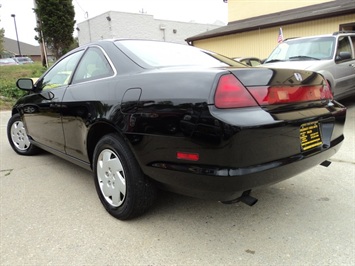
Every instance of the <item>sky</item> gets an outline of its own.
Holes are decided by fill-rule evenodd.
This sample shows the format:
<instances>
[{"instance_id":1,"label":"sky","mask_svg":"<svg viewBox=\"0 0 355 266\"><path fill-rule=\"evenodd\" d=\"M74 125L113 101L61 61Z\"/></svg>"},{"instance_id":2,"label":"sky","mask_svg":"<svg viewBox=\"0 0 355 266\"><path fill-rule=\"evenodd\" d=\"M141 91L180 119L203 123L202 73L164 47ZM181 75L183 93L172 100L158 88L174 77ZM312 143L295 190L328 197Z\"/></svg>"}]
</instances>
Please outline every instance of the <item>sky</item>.
<instances>
[{"instance_id":1,"label":"sky","mask_svg":"<svg viewBox=\"0 0 355 266\"><path fill-rule=\"evenodd\" d=\"M227 25L227 4L220 0L72 0L75 10L75 19L77 23L92 18L108 11L116 11L136 13L144 13L153 15L155 19L160 19L189 22L192 21L200 23L214 24L217 20ZM34 5L34 0L0 0L0 28L5 28L5 37L16 40L15 21L16 24L19 41L35 45L39 44L33 39L36 34L34 30L37 22L33 11ZM15 19L10 15L15 14Z\"/></svg>"}]
</instances>

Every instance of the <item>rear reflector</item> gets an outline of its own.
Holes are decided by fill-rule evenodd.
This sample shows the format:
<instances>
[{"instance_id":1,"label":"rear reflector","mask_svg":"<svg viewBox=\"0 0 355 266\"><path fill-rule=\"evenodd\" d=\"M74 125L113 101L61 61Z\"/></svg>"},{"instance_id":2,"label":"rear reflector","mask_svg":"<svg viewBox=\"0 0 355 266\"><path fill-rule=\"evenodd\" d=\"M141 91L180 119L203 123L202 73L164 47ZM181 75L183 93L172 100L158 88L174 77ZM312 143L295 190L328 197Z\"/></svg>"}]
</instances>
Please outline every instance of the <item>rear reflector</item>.
<instances>
[{"instance_id":1,"label":"rear reflector","mask_svg":"<svg viewBox=\"0 0 355 266\"><path fill-rule=\"evenodd\" d=\"M243 86L235 76L231 74L227 74L220 77L217 87L214 100L216 108L233 108L244 107L257 106L256 102L245 87Z\"/></svg>"},{"instance_id":2,"label":"rear reflector","mask_svg":"<svg viewBox=\"0 0 355 266\"><path fill-rule=\"evenodd\" d=\"M199 159L199 154L195 153L179 152L177 152L177 159L179 159L191 161L198 161Z\"/></svg>"}]
</instances>

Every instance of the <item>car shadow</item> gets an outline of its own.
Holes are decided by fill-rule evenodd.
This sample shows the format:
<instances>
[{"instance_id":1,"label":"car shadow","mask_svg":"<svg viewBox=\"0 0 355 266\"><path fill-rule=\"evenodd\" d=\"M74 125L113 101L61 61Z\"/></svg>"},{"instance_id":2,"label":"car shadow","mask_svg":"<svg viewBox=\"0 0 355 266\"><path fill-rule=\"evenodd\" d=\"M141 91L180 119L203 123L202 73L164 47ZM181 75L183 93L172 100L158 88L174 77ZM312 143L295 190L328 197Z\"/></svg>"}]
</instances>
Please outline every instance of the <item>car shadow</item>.
<instances>
[{"instance_id":1,"label":"car shadow","mask_svg":"<svg viewBox=\"0 0 355 266\"><path fill-rule=\"evenodd\" d=\"M222 225L227 225L231 223L246 223L248 219L259 217L265 219L276 213L284 213L293 208L294 203L297 202L298 190L292 191L294 187L289 180L285 189L285 183L265 187L253 190L251 195L259 200L254 206L249 206L241 202L230 204L224 204L220 202L212 200L203 200L185 196L166 191L159 191L158 198L154 206L145 214L133 221L143 221L147 219L154 220L156 219L186 223L194 222L204 224L211 222L216 222Z\"/></svg>"}]
</instances>

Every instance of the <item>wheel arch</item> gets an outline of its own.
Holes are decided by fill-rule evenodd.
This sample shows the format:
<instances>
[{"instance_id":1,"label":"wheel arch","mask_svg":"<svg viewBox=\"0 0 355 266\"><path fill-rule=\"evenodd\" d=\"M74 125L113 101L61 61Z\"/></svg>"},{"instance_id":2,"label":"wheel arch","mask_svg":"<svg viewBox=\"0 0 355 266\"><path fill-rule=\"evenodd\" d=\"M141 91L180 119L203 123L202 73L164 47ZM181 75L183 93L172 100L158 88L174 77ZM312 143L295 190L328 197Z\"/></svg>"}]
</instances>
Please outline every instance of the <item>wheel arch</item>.
<instances>
[{"instance_id":1,"label":"wheel arch","mask_svg":"<svg viewBox=\"0 0 355 266\"><path fill-rule=\"evenodd\" d=\"M20 113L18 109L16 108L12 108L11 115L12 116L16 114Z\"/></svg>"},{"instance_id":2,"label":"wheel arch","mask_svg":"<svg viewBox=\"0 0 355 266\"><path fill-rule=\"evenodd\" d=\"M90 161L91 168L92 168L93 156L96 145L101 138L106 135L111 133L115 133L122 136L122 134L112 125L106 122L101 122L94 124L90 129L88 133L87 140L87 149L88 157Z\"/></svg>"},{"instance_id":3,"label":"wheel arch","mask_svg":"<svg viewBox=\"0 0 355 266\"><path fill-rule=\"evenodd\" d=\"M91 167L92 170L93 168L93 164L92 166L94 152L96 145L103 136L113 133L117 135L121 138L130 146L130 145L122 132L115 127L115 126L111 124L106 121L101 121L92 125L88 133L87 140L87 152Z\"/></svg>"}]
</instances>

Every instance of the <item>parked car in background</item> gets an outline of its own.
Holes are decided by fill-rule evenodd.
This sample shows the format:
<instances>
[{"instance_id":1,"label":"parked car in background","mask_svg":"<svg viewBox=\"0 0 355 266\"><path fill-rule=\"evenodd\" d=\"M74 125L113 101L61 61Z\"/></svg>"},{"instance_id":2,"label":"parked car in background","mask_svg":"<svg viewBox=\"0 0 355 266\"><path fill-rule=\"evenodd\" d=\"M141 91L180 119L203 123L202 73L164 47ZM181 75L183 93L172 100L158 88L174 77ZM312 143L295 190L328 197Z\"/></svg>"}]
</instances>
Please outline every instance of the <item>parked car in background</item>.
<instances>
[{"instance_id":1,"label":"parked car in background","mask_svg":"<svg viewBox=\"0 0 355 266\"><path fill-rule=\"evenodd\" d=\"M258 59L260 58L254 57L237 57L233 58L235 61L240 62L249 66L257 66L261 64L262 64L262 60Z\"/></svg>"},{"instance_id":2,"label":"parked car in background","mask_svg":"<svg viewBox=\"0 0 355 266\"><path fill-rule=\"evenodd\" d=\"M335 32L335 33L327 35L305 37L288 39L278 45L265 61L263 66L270 67L299 69L306 70L316 71L324 76L327 80L336 99L340 99L355 94L355 32Z\"/></svg>"},{"instance_id":3,"label":"parked car in background","mask_svg":"<svg viewBox=\"0 0 355 266\"><path fill-rule=\"evenodd\" d=\"M30 64L34 63L32 59L28 57L14 57L13 59L19 64Z\"/></svg>"},{"instance_id":4,"label":"parked car in background","mask_svg":"<svg viewBox=\"0 0 355 266\"><path fill-rule=\"evenodd\" d=\"M0 66L16 65L18 65L17 61L16 61L12 58L0 58Z\"/></svg>"},{"instance_id":5,"label":"parked car in background","mask_svg":"<svg viewBox=\"0 0 355 266\"><path fill-rule=\"evenodd\" d=\"M16 101L7 128L8 139L14 151L21 155L32 155L43 149L93 171L96 190L102 204L109 213L120 220L129 219L141 214L153 204L157 187L186 195L230 203L241 201L253 206L256 201L250 194L251 189L285 180L319 164L326 165L325 161L339 150L344 139L343 128L346 116L346 108L333 100L327 82L320 74L310 71L250 67L218 54L189 46L157 41L120 39L122 40L102 40L75 49L61 58L34 84L32 79L25 78L17 80L17 86L29 93Z\"/></svg>"}]
</instances>

